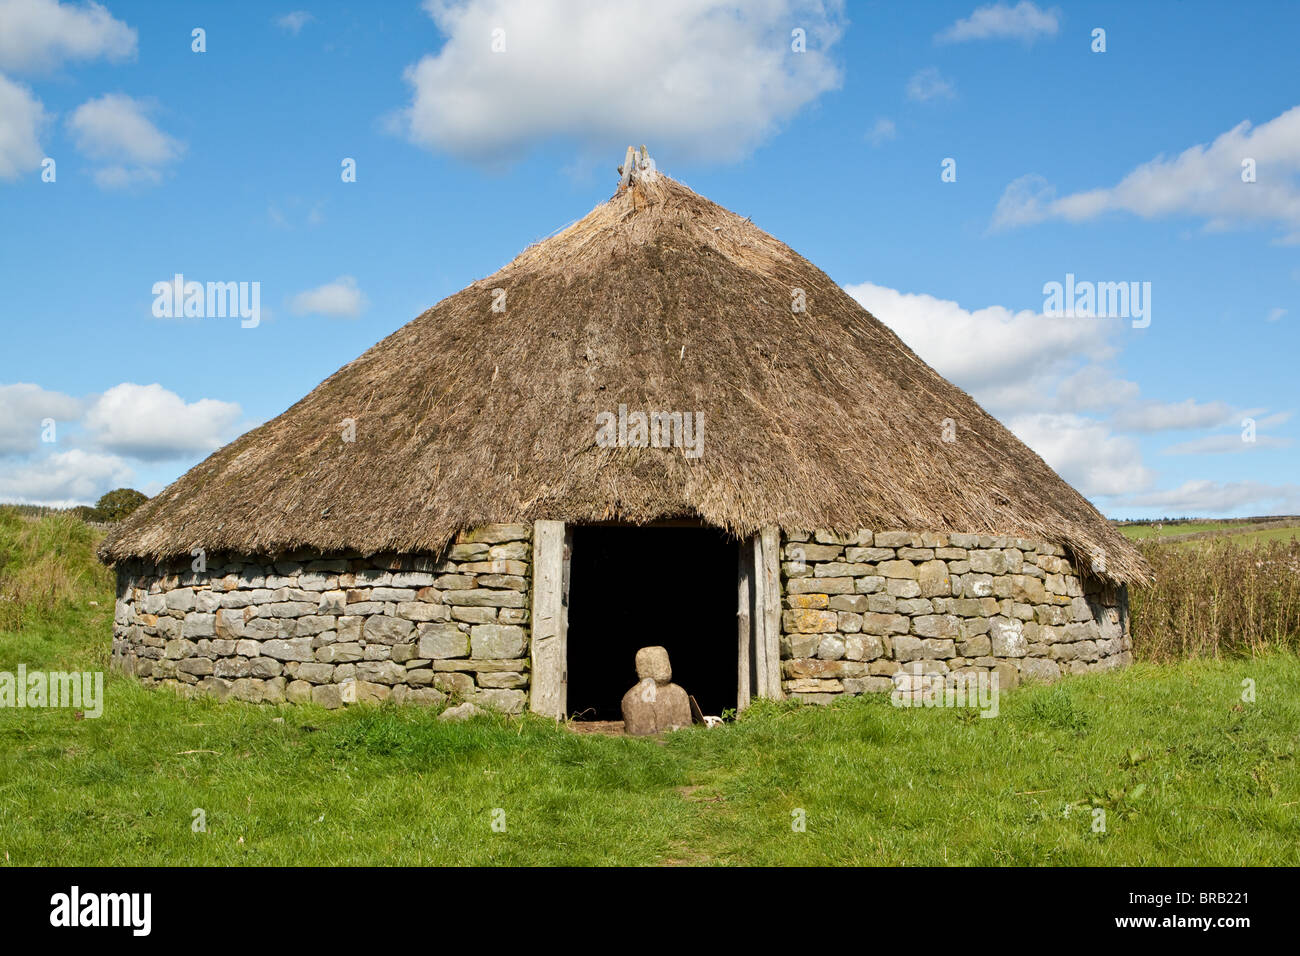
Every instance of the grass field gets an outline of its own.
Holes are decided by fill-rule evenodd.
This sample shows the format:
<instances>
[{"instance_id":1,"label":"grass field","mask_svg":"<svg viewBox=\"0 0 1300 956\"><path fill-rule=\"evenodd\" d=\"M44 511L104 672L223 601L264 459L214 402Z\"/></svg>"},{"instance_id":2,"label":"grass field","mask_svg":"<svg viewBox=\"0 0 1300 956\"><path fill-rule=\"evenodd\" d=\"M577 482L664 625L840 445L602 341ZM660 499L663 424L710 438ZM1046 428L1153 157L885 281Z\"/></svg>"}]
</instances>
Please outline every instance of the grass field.
<instances>
[{"instance_id":1,"label":"grass field","mask_svg":"<svg viewBox=\"0 0 1300 956\"><path fill-rule=\"evenodd\" d=\"M0 848L8 865L249 864L1219 864L1300 864L1300 659L1282 654L1149 666L1008 692L994 720L964 710L898 709L878 695L823 708L762 704L725 729L690 729L659 740L576 735L538 718L487 717L449 725L418 709L279 707L183 700L109 674L103 717L79 720L71 710L0 710ZM106 669L112 609L108 578L87 565L88 546L75 528L35 530L0 520L0 588L16 578L37 548L61 546L65 590L24 616L22 631L0 631L0 667ZM1093 807L1105 809L1105 832L1094 832ZM1243 682L1254 682L1255 700L1243 701Z\"/></svg>"},{"instance_id":2,"label":"grass field","mask_svg":"<svg viewBox=\"0 0 1300 956\"><path fill-rule=\"evenodd\" d=\"M1228 530L1233 527L1233 523L1224 521L1191 521L1182 523L1165 523L1159 526L1152 524L1141 524L1121 525L1119 529L1125 536L1135 541L1141 541L1164 538L1174 536Z\"/></svg>"},{"instance_id":3,"label":"grass field","mask_svg":"<svg viewBox=\"0 0 1300 956\"><path fill-rule=\"evenodd\" d=\"M1136 542L1164 542L1180 546L1194 546L1205 541L1223 541L1240 546L1300 540L1300 518L1263 520L1243 519L1228 521L1197 521L1167 522L1160 524L1131 524L1119 526L1119 530L1128 538Z\"/></svg>"},{"instance_id":4,"label":"grass field","mask_svg":"<svg viewBox=\"0 0 1300 956\"><path fill-rule=\"evenodd\" d=\"M1300 525L1291 527L1277 528L1228 534L1215 538L1170 542L1172 547L1194 547L1203 546L1206 541L1223 541L1239 547L1278 542L1284 543L1300 539Z\"/></svg>"}]
</instances>

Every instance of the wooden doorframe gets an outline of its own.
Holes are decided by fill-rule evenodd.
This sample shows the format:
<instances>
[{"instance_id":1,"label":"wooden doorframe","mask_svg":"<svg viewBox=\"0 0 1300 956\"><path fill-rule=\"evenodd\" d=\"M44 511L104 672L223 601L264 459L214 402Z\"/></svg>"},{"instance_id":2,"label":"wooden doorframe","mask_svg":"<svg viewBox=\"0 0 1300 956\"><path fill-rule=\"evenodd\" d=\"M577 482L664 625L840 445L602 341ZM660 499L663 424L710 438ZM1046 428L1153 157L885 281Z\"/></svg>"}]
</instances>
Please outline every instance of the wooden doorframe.
<instances>
[{"instance_id":1,"label":"wooden doorframe","mask_svg":"<svg viewBox=\"0 0 1300 956\"><path fill-rule=\"evenodd\" d=\"M749 539L742 539L738 542L737 555L737 588L738 690L737 712L742 711L749 706L752 695L753 660L751 650L754 644L753 609L754 547Z\"/></svg>"},{"instance_id":2,"label":"wooden doorframe","mask_svg":"<svg viewBox=\"0 0 1300 956\"><path fill-rule=\"evenodd\" d=\"M530 711L562 721L567 715L568 607L573 528L560 521L534 521L530 640ZM781 700L779 530L769 525L756 534L739 542L736 579L738 671L738 710L743 710L754 696Z\"/></svg>"},{"instance_id":3,"label":"wooden doorframe","mask_svg":"<svg viewBox=\"0 0 1300 956\"><path fill-rule=\"evenodd\" d=\"M532 581L532 602L530 626L530 711L560 720L565 719L567 708L567 643L569 572L573 531L561 521L539 520L534 522Z\"/></svg>"},{"instance_id":4,"label":"wooden doorframe","mask_svg":"<svg viewBox=\"0 0 1300 956\"><path fill-rule=\"evenodd\" d=\"M742 550L750 552L741 562L749 576L748 589L750 593L750 638L752 662L748 669L753 675L752 696L781 700L780 622L781 618L779 564L780 534L776 526L765 526L750 539L749 547Z\"/></svg>"}]
</instances>

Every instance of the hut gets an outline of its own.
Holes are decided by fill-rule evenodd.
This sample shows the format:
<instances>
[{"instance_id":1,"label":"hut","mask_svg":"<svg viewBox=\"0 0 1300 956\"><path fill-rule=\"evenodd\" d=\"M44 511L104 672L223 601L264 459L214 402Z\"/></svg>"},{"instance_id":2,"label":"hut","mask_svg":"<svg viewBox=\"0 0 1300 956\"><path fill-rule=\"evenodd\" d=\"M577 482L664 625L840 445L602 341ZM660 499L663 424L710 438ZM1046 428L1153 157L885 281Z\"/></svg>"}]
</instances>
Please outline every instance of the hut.
<instances>
[{"instance_id":1,"label":"hut","mask_svg":"<svg viewBox=\"0 0 1300 956\"><path fill-rule=\"evenodd\" d=\"M448 297L339 370L287 411L217 451L136 511L105 539L100 556L117 568L113 664L146 682L241 700L440 702L452 695L508 711L614 718L640 645L665 645L679 681L713 714L764 697L799 696L814 702L891 688L908 668L937 680L996 672L1002 685L1122 665L1131 660L1126 588L1149 574L1140 556L1091 504L961 390L941 377L824 273L773 237L630 155L615 196L493 274Z\"/></svg>"}]
</instances>

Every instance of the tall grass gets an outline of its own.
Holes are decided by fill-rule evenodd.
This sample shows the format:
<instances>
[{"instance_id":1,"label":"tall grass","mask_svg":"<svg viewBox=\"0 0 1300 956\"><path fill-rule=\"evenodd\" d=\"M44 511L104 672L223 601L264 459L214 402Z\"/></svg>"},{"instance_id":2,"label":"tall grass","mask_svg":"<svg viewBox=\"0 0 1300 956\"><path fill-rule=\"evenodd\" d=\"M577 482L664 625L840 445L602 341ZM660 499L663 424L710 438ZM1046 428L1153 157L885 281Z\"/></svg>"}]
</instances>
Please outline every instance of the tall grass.
<instances>
[{"instance_id":1,"label":"tall grass","mask_svg":"<svg viewBox=\"0 0 1300 956\"><path fill-rule=\"evenodd\" d=\"M1300 651L1300 540L1246 548L1228 541L1210 541L1193 549L1156 543L1142 544L1142 551L1156 573L1154 586L1133 589L1131 601L1134 654L1140 659L1163 662L1187 658L1261 654L1267 650Z\"/></svg>"},{"instance_id":2,"label":"tall grass","mask_svg":"<svg viewBox=\"0 0 1300 956\"><path fill-rule=\"evenodd\" d=\"M1139 545L1157 575L1154 586L1131 589L1133 652L1138 659L1161 662L1192 658L1258 654L1270 648L1300 653L1300 541L1293 540L1246 548L1232 541L1211 539L1194 547L1148 541ZM67 511L34 516L27 510L4 505L0 510L0 631L16 632L29 625L54 618L93 599L111 604L112 573L96 559L95 550L101 532Z\"/></svg>"},{"instance_id":3,"label":"tall grass","mask_svg":"<svg viewBox=\"0 0 1300 956\"><path fill-rule=\"evenodd\" d=\"M72 604L84 601L89 592L112 592L112 574L95 557L95 548L100 533L72 515L56 513L37 518L28 517L13 508L0 507L0 631L17 631L36 620L47 617Z\"/></svg>"}]
</instances>

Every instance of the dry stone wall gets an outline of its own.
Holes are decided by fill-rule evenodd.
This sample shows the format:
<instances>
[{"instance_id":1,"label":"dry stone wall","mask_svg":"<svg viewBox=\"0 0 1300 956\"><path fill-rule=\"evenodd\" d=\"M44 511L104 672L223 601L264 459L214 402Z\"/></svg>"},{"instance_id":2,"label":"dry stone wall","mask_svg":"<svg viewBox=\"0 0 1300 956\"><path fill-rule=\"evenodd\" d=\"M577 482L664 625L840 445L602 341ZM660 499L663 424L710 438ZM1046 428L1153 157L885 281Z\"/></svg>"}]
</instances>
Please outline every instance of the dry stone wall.
<instances>
[{"instance_id":1,"label":"dry stone wall","mask_svg":"<svg viewBox=\"0 0 1300 956\"><path fill-rule=\"evenodd\" d=\"M212 559L204 571L194 571L188 562L163 566L140 561L120 563L113 646L113 666L150 684L251 702L312 701L330 708L367 700L439 704L451 696L512 713L524 710L528 692L532 559L531 526L496 523L468 532L441 556L289 554L272 559ZM1040 541L979 535L862 531L852 535L791 531L782 538L781 686L786 694L824 703L841 695L894 690L901 671L952 682L960 674L998 673L1000 687L1129 664L1131 648L1126 591L1079 573L1060 547Z\"/></svg>"},{"instance_id":2,"label":"dry stone wall","mask_svg":"<svg viewBox=\"0 0 1300 956\"><path fill-rule=\"evenodd\" d=\"M167 567L139 561L119 564L113 647L113 666L150 684L166 684L181 692L256 702L311 701L331 708L365 700L437 704L452 696L511 713L523 711L529 682L528 646L531 566L531 528L520 523L482 526L452 545L442 557L399 555L314 557L303 553L270 560L234 558L209 562L205 571L194 572L189 561Z\"/></svg>"},{"instance_id":3,"label":"dry stone wall","mask_svg":"<svg viewBox=\"0 0 1300 956\"><path fill-rule=\"evenodd\" d=\"M1001 689L1013 688L1021 679L1051 681L1063 675L1123 666L1132 661L1126 590L1078 573L1059 546L1033 540L968 534L863 531L842 537L825 532L786 534L782 549L782 687L786 694L825 703L840 695L892 691L899 672L938 675L997 673Z\"/></svg>"}]
</instances>

